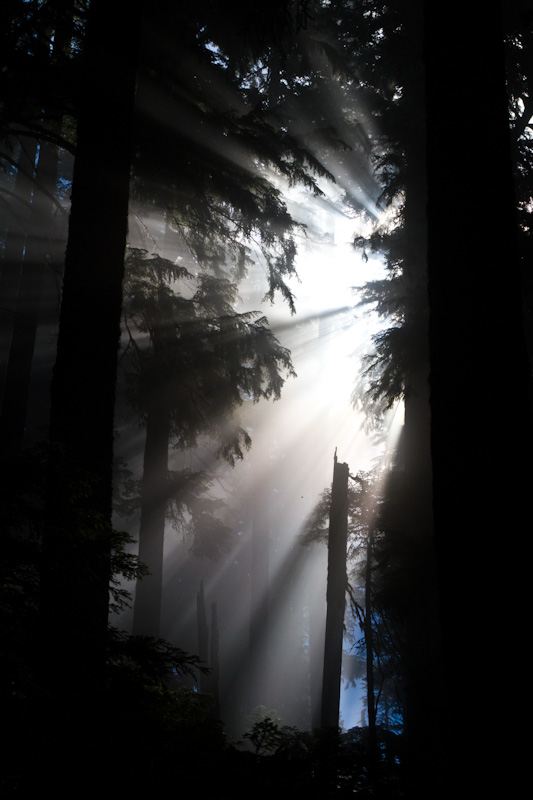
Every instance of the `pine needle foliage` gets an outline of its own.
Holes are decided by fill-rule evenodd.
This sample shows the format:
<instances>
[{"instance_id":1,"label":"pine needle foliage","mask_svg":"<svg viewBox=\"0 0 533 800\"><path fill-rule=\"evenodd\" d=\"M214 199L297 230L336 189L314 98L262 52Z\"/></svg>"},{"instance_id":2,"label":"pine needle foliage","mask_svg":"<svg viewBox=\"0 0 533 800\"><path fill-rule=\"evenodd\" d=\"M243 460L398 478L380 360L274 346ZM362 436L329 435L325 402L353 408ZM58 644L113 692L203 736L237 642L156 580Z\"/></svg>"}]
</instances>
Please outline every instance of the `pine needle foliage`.
<instances>
[{"instance_id":1,"label":"pine needle foliage","mask_svg":"<svg viewBox=\"0 0 533 800\"><path fill-rule=\"evenodd\" d=\"M172 419L171 438L174 446L181 449L195 446L200 435L208 433L218 441L218 454L231 463L243 457L243 450L250 446L250 436L244 428L227 422L244 402L258 403L260 399L279 399L285 376L295 376L289 351L280 344L268 326L268 319L258 311L239 312L234 309L238 298L237 286L225 277L202 274L194 275L158 256L151 257L144 251L132 249L127 256L125 292L125 323L129 333L128 352L130 368L130 400L143 419L150 400L159 391L164 392L171 406Z\"/></svg>"}]
</instances>

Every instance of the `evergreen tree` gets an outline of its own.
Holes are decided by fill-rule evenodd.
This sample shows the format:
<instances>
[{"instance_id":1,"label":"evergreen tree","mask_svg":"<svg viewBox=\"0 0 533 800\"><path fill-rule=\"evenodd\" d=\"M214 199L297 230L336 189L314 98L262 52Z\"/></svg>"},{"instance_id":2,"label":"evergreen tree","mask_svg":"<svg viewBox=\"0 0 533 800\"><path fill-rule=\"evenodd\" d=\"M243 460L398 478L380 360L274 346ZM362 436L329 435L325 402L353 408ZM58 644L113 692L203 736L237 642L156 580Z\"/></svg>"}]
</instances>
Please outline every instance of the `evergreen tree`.
<instances>
[{"instance_id":1,"label":"evergreen tree","mask_svg":"<svg viewBox=\"0 0 533 800\"><path fill-rule=\"evenodd\" d=\"M366 756L370 782L376 792L384 773L383 751L384 730L402 734L404 729L405 699L403 690L406 674L406 666L402 659L402 647L405 635L409 633L408 618L409 600L405 598L406 591L413 591L409 584L414 572L403 573L411 567L412 553L403 552L404 538L384 528L384 506L386 475L360 473L350 477L347 494L347 541L346 566L348 573L347 589L349 601L344 621L344 640L351 639L354 653L343 653L343 681L353 686L361 678L366 686L367 725L365 731ZM324 490L319 502L307 521L302 543L307 544L329 539L328 519L332 505L332 490ZM388 574L391 570L399 576L395 587Z\"/></svg>"},{"instance_id":2,"label":"evergreen tree","mask_svg":"<svg viewBox=\"0 0 533 800\"><path fill-rule=\"evenodd\" d=\"M267 320L256 312L235 312L236 287L225 278L200 274L196 279L183 268L157 257L147 259L144 253L133 251L128 259L128 277L126 285L126 318L130 334L134 323L140 333L148 334L149 348L133 343L137 376L132 395L147 428L143 468L139 556L153 574L137 586L134 628L139 633L158 635L162 586L163 550L165 523L171 498L178 510L185 505L190 509L200 542L207 527L211 536L224 535L224 526L198 502L198 489L206 486L202 475L171 474L168 468L168 447L192 448L203 433L217 441L218 454L232 463L250 444L250 434L235 421L234 412L246 400L255 404L262 398L279 397L284 380L279 371L293 372L288 351L279 345L267 326Z\"/></svg>"},{"instance_id":3,"label":"evergreen tree","mask_svg":"<svg viewBox=\"0 0 533 800\"><path fill-rule=\"evenodd\" d=\"M2 27L3 70L0 79L0 91L3 101L0 116L0 163L6 179L10 171L16 175L13 187L4 184L5 228L0 277L3 301L1 313L2 347L2 403L0 419L0 438L4 457L16 457L20 451L26 425L33 356L40 313L51 310L41 308L41 295L52 277L62 274L63 248L66 238L67 202L60 183L71 178L65 171L65 152L73 153L75 146L74 124L78 98L75 77L79 70L79 51L73 44L74 37L83 37L83 8L74 9L74 3L53 2L44 4L15 3L5 4L11 16Z\"/></svg>"}]
</instances>

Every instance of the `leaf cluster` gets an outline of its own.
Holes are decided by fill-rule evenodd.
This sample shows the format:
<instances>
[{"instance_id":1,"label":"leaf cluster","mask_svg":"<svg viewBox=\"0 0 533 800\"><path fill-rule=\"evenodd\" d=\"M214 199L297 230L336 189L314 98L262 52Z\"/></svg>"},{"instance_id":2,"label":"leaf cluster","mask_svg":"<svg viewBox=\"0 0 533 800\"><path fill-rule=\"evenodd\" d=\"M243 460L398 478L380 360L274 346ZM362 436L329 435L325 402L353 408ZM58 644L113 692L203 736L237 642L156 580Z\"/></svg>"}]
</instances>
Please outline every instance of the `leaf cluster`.
<instances>
[{"instance_id":1,"label":"leaf cluster","mask_svg":"<svg viewBox=\"0 0 533 800\"><path fill-rule=\"evenodd\" d=\"M426 355L419 346L412 350L411 346L425 325L424 268L423 257L424 237L419 213L413 211L417 202L423 204L424 189L420 158L424 146L423 111L422 7L420 2L377 3L366 0L333 0L325 6L323 13L336 25L338 47L351 70L350 87L363 114L367 135L365 151L373 163L373 176L379 187L375 202L380 213L369 235L354 237L354 246L367 260L369 253L381 259L387 270L387 278L358 288L362 306L373 309L388 325L388 330L380 330L372 339L372 350L363 359L362 376L354 388L353 401L364 411L369 426L380 420L388 409L408 393L413 371Z\"/></svg>"},{"instance_id":2,"label":"leaf cluster","mask_svg":"<svg viewBox=\"0 0 533 800\"><path fill-rule=\"evenodd\" d=\"M281 346L268 327L268 320L257 312L238 312L233 309L237 299L237 286L226 278L202 274L194 276L158 257L150 258L144 251L132 250L127 257L125 289L125 319L130 335L130 399L144 418L152 401L160 402L163 394L171 412L173 444L180 449L194 446L201 434L208 433L218 440L219 454L231 462L242 457L242 448L250 445L250 437L244 429L228 423L234 411L245 402L257 403L261 399L278 399L284 382L282 371L294 376L289 350ZM146 336L144 340L136 338L135 331ZM168 284L168 277L174 277L174 283Z\"/></svg>"},{"instance_id":3,"label":"leaf cluster","mask_svg":"<svg viewBox=\"0 0 533 800\"><path fill-rule=\"evenodd\" d=\"M316 178L332 177L318 158L280 123L270 111L271 77L256 87L256 97L249 96L253 74L271 75L277 56L277 41L263 41L258 51L253 41L254 20L242 23L252 39L235 40L234 19L228 27L227 7L233 3L223 3L208 16L203 5L180 15L179 29L171 43L162 27L171 23L175 11L170 7L160 8L144 37L139 89L132 191L137 202L157 206L180 234L197 263L211 272L232 266L239 277L255 249L267 267L270 300L279 290L294 311L294 300L285 279L294 274L295 248L293 234L301 228L291 218L282 194L282 186L300 184L315 194L321 194ZM284 20L290 4L282 2L265 15L247 10L245 16L266 18L263 34L271 27L275 38L277 11Z\"/></svg>"},{"instance_id":4,"label":"leaf cluster","mask_svg":"<svg viewBox=\"0 0 533 800\"><path fill-rule=\"evenodd\" d=\"M531 354L533 346L533 269L533 224L532 220L533 206L533 129L531 122L533 115L533 17L529 3L518 0L505 7L504 16L506 36L506 60L511 142L513 160L519 234L519 244L523 283L526 332Z\"/></svg>"},{"instance_id":5,"label":"leaf cluster","mask_svg":"<svg viewBox=\"0 0 533 800\"><path fill-rule=\"evenodd\" d=\"M181 677L188 676L196 678L198 672L207 673L207 668L201 666L199 657L188 654L164 640L151 637L134 636L110 627L109 631L108 652L108 667L114 671L118 670L123 679L129 674L132 679L141 680L147 685L164 687L170 683L173 677Z\"/></svg>"},{"instance_id":6,"label":"leaf cluster","mask_svg":"<svg viewBox=\"0 0 533 800\"><path fill-rule=\"evenodd\" d=\"M261 755L276 751L281 745L284 739L284 730L274 721L269 717L255 723L250 731L244 732L244 738L250 741L256 755Z\"/></svg>"}]
</instances>

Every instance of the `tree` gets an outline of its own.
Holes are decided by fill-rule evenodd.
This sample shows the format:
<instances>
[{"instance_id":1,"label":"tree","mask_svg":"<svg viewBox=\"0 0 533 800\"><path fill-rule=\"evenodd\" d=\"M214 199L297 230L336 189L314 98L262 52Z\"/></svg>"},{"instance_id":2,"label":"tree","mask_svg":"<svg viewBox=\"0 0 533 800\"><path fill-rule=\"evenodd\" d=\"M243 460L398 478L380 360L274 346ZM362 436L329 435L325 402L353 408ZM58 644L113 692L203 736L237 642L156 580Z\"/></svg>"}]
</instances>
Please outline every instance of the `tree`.
<instances>
[{"instance_id":1,"label":"tree","mask_svg":"<svg viewBox=\"0 0 533 800\"><path fill-rule=\"evenodd\" d=\"M356 12L361 22L352 36L354 59L358 67L358 89L371 117L371 141L376 177L383 189L376 205L383 211L370 237L356 237L355 246L382 258L387 271L385 278L362 287L362 303L375 309L387 323L373 338L373 348L364 359L362 372L354 393L354 401L379 428L385 412L401 401L404 406L404 423L394 469L388 479L382 526L400 537L414 564L399 562L412 583L407 594L411 606L402 605L402 675L406 688L404 708L405 737L411 773L421 785L433 782L441 767L440 721L446 701L436 687L442 686L442 648L436 578L432 497L432 465L430 447L429 360L429 313L426 230L426 149L422 4L414 3L381 4L358 2ZM392 590L388 599L397 603L397 594ZM393 605L389 611L399 621ZM351 31L343 27L346 39Z\"/></svg>"},{"instance_id":2,"label":"tree","mask_svg":"<svg viewBox=\"0 0 533 800\"><path fill-rule=\"evenodd\" d=\"M506 610L490 619L486 612L491 574L503 575L507 589L520 584L515 556L500 546L502 531L520 530L529 518L530 462L531 443L530 368L525 342L517 240L516 202L514 192L505 77L504 42L500 5L489 13L481 3L472 2L462 11L460 28L449 8L426 9L425 54L427 76L428 162L428 210L432 447L434 500L443 623L448 669L457 652L461 664L453 670L448 700L452 724L467 707L480 733L475 752L465 730L452 729L448 747L456 762L465 765L480 791L482 753L490 744L491 715L484 702L489 683L480 676L481 685L473 697L464 679L464 667L485 649L495 630L505 624ZM505 373L495 397L490 389L497 354L505 354ZM514 781L513 769L491 770L487 782L509 786ZM453 237L450 233L450 209L454 207L458 187L467 185L460 213L453 217ZM447 586L453 583L455 603L448 603ZM460 138L454 123L461 119ZM488 121L480 135L480 119ZM489 501L486 492L497 483ZM459 284L449 277L460 274ZM446 57L453 47L454 59Z\"/></svg>"},{"instance_id":3,"label":"tree","mask_svg":"<svg viewBox=\"0 0 533 800\"><path fill-rule=\"evenodd\" d=\"M507 88L509 101L511 148L516 199L522 286L524 298L524 321L529 352L531 360L533 336L532 313L532 301L531 204L531 173L533 166L533 155L531 145L531 85L533 78L532 48L533 29L531 12L527 3L516 2L503 9L505 27Z\"/></svg>"},{"instance_id":4,"label":"tree","mask_svg":"<svg viewBox=\"0 0 533 800\"><path fill-rule=\"evenodd\" d=\"M337 0L312 6L318 21L304 30L311 4L276 2L273 9L230 1L190 8L158 3L146 32L133 177L134 199L150 201L187 244L189 274L205 268L207 275L194 278L193 297L176 294L166 279L148 278L147 296L145 348L135 338L141 382L138 398L147 433L144 527L164 528L166 511L199 520L198 535L224 534L206 494L207 477L168 471L168 442L187 446L211 427L200 390L213 375L222 408L236 409L243 399L243 359L236 360L234 380L226 382L218 366L234 362L223 346L235 336L243 355L265 337L277 371L276 345L259 318L236 313L230 293L253 259L255 235L269 275L268 297L280 290L290 305L294 300L284 281L294 267L293 225L280 191L269 178L317 187L309 172L325 176L324 163L333 171L332 133L310 99L325 96L321 68L308 68L318 53L334 56L333 40L353 59L334 88L367 102L370 134L361 137L361 153L372 149L383 194L377 205L395 213L391 224L365 243L387 257L388 280L367 287L364 299L388 314L393 323L374 340L378 350L366 363L366 401L405 402L404 449L389 480L380 524L367 551L365 590L373 583L374 628L365 608L368 701L373 710L380 688L372 663L384 653L378 634L392 621L402 636L402 673L409 693L404 712L410 745L411 795L439 794L442 750L469 766L472 725L493 733L484 698L474 703L470 666L495 635L486 607L495 574L516 574L515 554L500 544L506 530L521 530L528 518L531 370L524 339L519 264L529 273L530 156L528 143L531 20L520 4L507 45L516 54L510 87L514 141L509 144L501 24L476 0L458 12L425 4L425 33L419 4ZM134 68L128 57L137 19L124 4L117 4L127 35L96 0L89 5L88 60L93 33L105 56L82 103L59 346L52 401L50 476L42 590L46 625L42 653L55 650L42 671L55 690L82 693L101 673L112 561L111 504L112 417L125 233ZM41 120L43 107L51 120L71 109L73 92L26 92L25 82L37 86L40 66L49 63L50 38L39 33L63 3L30 3L8 2L0 13L11 12L15 23L0 26L3 42L19 37L1 81L6 91L10 141L35 135L55 146L60 136ZM431 635L442 619L445 638L447 698L449 716L447 743L440 738L442 706L433 685L440 654ZM246 447L246 433L219 425L215 435L230 459ZM429 241L429 299L424 242L426 143L428 147ZM435 612L432 498L437 533L441 618ZM511 379L494 390L495 360L505 358ZM512 158L519 202L520 253L516 252ZM152 91L159 88L170 113L161 121ZM172 377L172 393L159 390L161 369ZM158 264L172 278L186 274L162 259ZM159 475L157 503L148 487L149 475ZM468 713L472 724L457 732L452 722ZM112 200L101 220L94 219L101 199ZM422 55L426 58L428 90L425 96L421 76ZM17 152L10 165L21 177L23 161ZM321 38L315 29L322 20L332 23ZM302 125L283 120L304 110ZM82 168L89 163L92 171L83 190ZM473 771L478 781L484 765L476 760ZM118 209L119 226L105 227ZM109 67L129 63L127 75ZM180 376L191 378L185 398ZM15 70L19 58L33 70ZM173 32L160 48L163 28ZM78 76L78 57L67 75ZM102 136L102 118L109 126L109 137ZM427 108L428 131L419 123ZM374 181L365 184L375 201ZM507 616L496 623L508 632ZM347 194L357 208L357 193ZM260 382L252 399L265 390Z\"/></svg>"},{"instance_id":5,"label":"tree","mask_svg":"<svg viewBox=\"0 0 533 800\"><path fill-rule=\"evenodd\" d=\"M333 481L331 492L331 505L329 514L328 555L327 609L324 654L321 724L323 728L338 729L342 653L346 587L346 560L348 517L348 464L338 464L335 453Z\"/></svg>"},{"instance_id":6,"label":"tree","mask_svg":"<svg viewBox=\"0 0 533 800\"><path fill-rule=\"evenodd\" d=\"M263 34L255 40L254 13L246 23L247 39L237 41L226 20L215 13L205 18L196 11L182 18L178 35L181 48L160 48L161 21L174 19L172 8L159 9L161 15L143 38L143 61L138 98L140 112L136 136L136 156L133 175L133 195L141 216L147 199L174 235L176 250L166 250L173 259L176 254L192 269L204 269L233 282L243 278L257 253L267 273L267 299L280 292L294 310L294 299L284 280L294 272L295 247L293 234L297 227L289 215L280 189L271 179L272 171L287 184L300 183L316 194L321 194L315 177L330 177L320 160L284 125L286 111L280 111L281 93L272 87L279 82L275 65L284 64L283 76L291 76L293 89L298 83L286 65L284 25L288 25L280 5L267 19L273 28L270 39ZM148 542L148 529L163 531L165 515L164 504L148 501L165 482L162 477L167 471L161 443L173 435L168 429L169 409L162 413L162 396L147 417L145 457L155 461L146 462L141 542ZM155 584L159 584L163 533L157 533L157 551L140 553L152 566ZM156 604L142 630L154 630L158 592L149 593L150 578L139 585L138 597L150 594ZM163 126L154 105L154 95L165 97L168 113ZM228 457L240 456L240 444L226 449ZM263 63L269 63L268 80L264 79ZM160 477L148 487L149 474ZM157 151L152 146L155 131L158 139ZM186 434L180 432L181 446L186 444ZM189 445L196 437L193 424ZM156 349L162 351L163 334ZM293 49L290 31L288 50ZM184 425L188 416L181 410ZM302 20L293 23L298 30Z\"/></svg>"},{"instance_id":7,"label":"tree","mask_svg":"<svg viewBox=\"0 0 533 800\"><path fill-rule=\"evenodd\" d=\"M405 723L405 700L402 696L402 685L409 667L401 647L403 638L409 633L408 616L403 612L411 605L405 594L413 591L411 580L416 571L407 572L413 560L410 551L404 552L407 537L384 528L384 518L387 474L360 473L347 477L346 498L347 545L343 568L349 604L343 617L345 643L351 639L353 654L343 653L343 681L354 686L360 677L366 685L367 724L361 740L365 749L365 767L369 784L374 792L386 791L383 781L387 780L387 752L391 742L386 738L403 732ZM333 507L333 488L325 491L306 524L303 544L330 539L328 520ZM393 590L389 572L394 572L398 584ZM336 706L338 716L338 696Z\"/></svg>"},{"instance_id":8,"label":"tree","mask_svg":"<svg viewBox=\"0 0 533 800\"><path fill-rule=\"evenodd\" d=\"M421 591L413 593L409 634L404 645L411 673L408 711L413 793L425 793L431 783L437 792L443 752L453 753L455 731L444 746L441 734L443 717L453 709L454 718L470 703L461 677L437 704L426 702L435 695L431 685L417 679L439 667L446 652L449 673L458 646L458 620L464 618L463 603L482 616L473 577L478 574L477 559L491 561L472 538L472 530L494 531L525 519L525 473L508 470L501 483L504 499L494 515L479 494L473 504L470 497L471 476L481 452L484 467L497 459L505 464L522 465L529 444L518 446L521 435L506 423L512 417L524 430L523 443L531 441L527 390L531 372L524 346L522 305L524 300L513 254L516 231L505 94L502 45L504 37L498 10L488 15L474 2L459 20L453 11L442 9L442 17L425 3L425 32L420 5L359 3L361 23L352 38L362 74L361 86L367 85L380 138L374 139L377 169L385 190L381 201L396 213L389 227L378 231L369 246L387 257L389 279L368 287L364 297L392 320L393 325L376 336L377 353L367 360L365 402L404 399L406 419L401 456L390 484L386 524L412 536L404 541L412 555L426 553L410 578ZM521 3L506 12L515 19L511 41L521 53L511 68L514 128L519 133L527 126L529 93L523 83L528 71L528 15ZM515 408L509 396L502 397L498 430L481 400L487 380L493 372L492 354L502 350L510 354L517 379ZM426 144L428 148L429 240L429 292L428 296L424 245ZM526 145L517 168L522 221L528 202ZM437 525L440 599L426 583L428 568L434 574L433 515ZM483 265L495 262L509 264L504 280L490 281ZM487 308L501 309L503 338L486 324ZM445 618L445 652L437 640L427 651L428 632L439 630L441 618ZM468 213L456 211L458 186L470 185ZM452 575L458 578L456 602L450 603L448 584ZM474 647L463 627L460 645L473 657ZM491 119L491 136L480 136L480 119ZM493 195L492 186L504 187L490 207L481 199ZM458 564L453 533L460 532L461 557ZM452 267L460 265L460 287L451 278ZM465 460L458 455L467 443L471 456ZM523 272L529 274L524 237ZM431 429L426 389L431 388ZM490 485L491 477L485 473L479 485ZM503 510L520 493L509 514ZM485 628L476 645L491 634ZM479 70L488 63L490 78ZM464 741L463 756L466 762L468 745ZM466 408L475 408L478 422ZM429 481L435 469L434 492ZM428 132L422 124L427 110Z\"/></svg>"},{"instance_id":9,"label":"tree","mask_svg":"<svg viewBox=\"0 0 533 800\"><path fill-rule=\"evenodd\" d=\"M91 2L85 45L84 87L80 106L67 248L56 360L51 389L50 439L53 444L50 457L47 514L48 522L43 541L43 568L41 578L41 602L43 637L48 655L42 668L47 680L65 695L72 691L85 696L102 678L107 627L111 543L110 539L114 401L122 299L122 279L127 227L132 131L140 5L117 2L113 19L109 19L107 3ZM76 502L65 483L73 464L77 474L86 473L91 490L81 498L81 510L88 528L84 535L75 524ZM110 136L101 136L100 119L107 119ZM65 669L69 663L77 663L77 673Z\"/></svg>"},{"instance_id":10,"label":"tree","mask_svg":"<svg viewBox=\"0 0 533 800\"><path fill-rule=\"evenodd\" d=\"M33 22L37 30L33 38L33 60L29 54L22 61L30 77L38 80L32 60L39 62L37 68L52 73L46 99L50 104L50 110L40 107L40 117L34 105L36 100L27 86L16 104L9 94L4 113L2 161L16 171L15 206L9 222L8 236L10 240L2 270L2 279L7 292L6 303L13 303L5 378L0 415L0 437L4 457L15 458L20 454L26 426L32 367L46 269L59 270L62 259L60 252L67 215L58 190L60 157L59 144L68 144L63 131L64 123L56 103L65 90L58 86L72 68L71 42L75 27L72 7L59 8L52 4L52 8L43 12L44 20L32 19L32 14L22 18L28 27ZM23 31L17 31L7 60L11 80L20 80L21 66L16 67L17 53L22 46ZM23 238L17 231L17 218L21 203L29 205L30 215ZM21 183L27 185L22 194L18 189Z\"/></svg>"},{"instance_id":11,"label":"tree","mask_svg":"<svg viewBox=\"0 0 533 800\"><path fill-rule=\"evenodd\" d=\"M250 435L233 420L234 411L246 400L255 404L262 398L279 397L283 382L281 370L294 375L288 351L280 345L267 327L267 320L256 312L235 312L236 287L225 278L200 274L196 279L183 268L157 257L147 258L145 253L133 250L128 259L126 315L129 331L135 324L139 332L148 335L149 348L133 343L137 378L132 397L144 419L146 436L143 467L139 555L152 574L137 586L134 627L137 633L159 635L165 522L171 498L177 508L188 506L199 535L202 528L210 527L212 536L224 533L224 527L216 517L198 508L198 488L205 484L201 475L168 473L168 451L171 444L178 448L193 447L202 433L216 440L218 454L233 463L250 444ZM187 297L195 283L197 291Z\"/></svg>"}]
</instances>

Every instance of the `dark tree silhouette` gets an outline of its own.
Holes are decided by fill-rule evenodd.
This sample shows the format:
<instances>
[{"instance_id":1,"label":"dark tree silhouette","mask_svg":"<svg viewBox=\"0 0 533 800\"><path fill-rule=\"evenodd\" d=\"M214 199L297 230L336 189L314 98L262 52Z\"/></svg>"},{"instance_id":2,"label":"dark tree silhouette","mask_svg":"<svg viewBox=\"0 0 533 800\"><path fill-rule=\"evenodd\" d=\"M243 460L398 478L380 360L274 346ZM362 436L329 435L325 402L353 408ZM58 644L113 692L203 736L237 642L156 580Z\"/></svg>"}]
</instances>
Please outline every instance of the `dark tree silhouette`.
<instances>
[{"instance_id":1,"label":"dark tree silhouette","mask_svg":"<svg viewBox=\"0 0 533 800\"><path fill-rule=\"evenodd\" d=\"M324 729L330 728L337 730L339 723L339 711L345 604L347 586L346 563L348 521L348 464L338 462L335 454L329 520L328 543L328 556L327 605L324 655L321 724Z\"/></svg>"},{"instance_id":2,"label":"dark tree silhouette","mask_svg":"<svg viewBox=\"0 0 533 800\"><path fill-rule=\"evenodd\" d=\"M138 380L134 388L134 399L144 419L146 430L142 484L139 556L152 573L137 585L134 625L136 633L159 636L165 522L170 501L190 508L199 534L202 527L210 527L212 535L225 533L223 524L205 512L199 515L194 510L194 475L170 477L167 453L171 444L178 448L193 447L201 434L209 435L216 443L218 454L232 463L250 444L249 434L234 417L234 413L245 400L255 404L262 398L279 398L284 381L282 371L293 374L289 352L279 344L267 326L267 319L254 312L237 313L234 309L237 288L225 278L201 275L195 279L186 270L158 257L150 258L138 251L133 251L128 259L129 274L126 286L126 312L128 321L149 337L148 349L133 343ZM196 284L197 288L189 298L186 293ZM169 279L183 283L179 285L170 286Z\"/></svg>"},{"instance_id":3,"label":"dark tree silhouette","mask_svg":"<svg viewBox=\"0 0 533 800\"><path fill-rule=\"evenodd\" d=\"M79 116L69 229L56 359L51 389L50 440L54 444L51 453L47 511L48 522L43 541L43 567L41 579L43 634L47 654L42 667L48 681L65 693L65 679L78 694L102 679L107 625L111 546L110 542L114 404L122 299L122 281L127 228L133 116L141 4L119 3L111 21L106 2L91 2L85 45L84 82ZM75 528L76 500L66 484L72 469L87 475L90 487L81 501L81 509L85 509L87 533ZM106 119L110 135L101 136L100 119ZM66 668L69 663L77 665L76 672Z\"/></svg>"},{"instance_id":4,"label":"dark tree silhouette","mask_svg":"<svg viewBox=\"0 0 533 800\"><path fill-rule=\"evenodd\" d=\"M450 717L449 757L465 771L465 791L494 790L498 784L508 792L516 776L506 766L506 757L488 773L484 767L493 719L486 700L490 676L477 674L477 691L472 694L464 673L486 647L495 631L510 623L505 609L488 616L485 608L495 573L503 577L507 589L521 584L514 555L500 545L503 532L522 529L530 516L528 496L531 484L531 410L529 394L530 366L526 352L517 239L516 197L513 182L506 88L501 4L496 4L489 13L483 3L472 2L462 9L460 22L449 7L425 5L425 57L427 80L428 208L432 454L434 481L434 505L446 662L450 677L448 700ZM466 709L476 724L476 742L465 728L453 724ZM499 358L505 359L505 375L496 392L489 388ZM463 186L460 214L449 215ZM512 677L506 667L504 681ZM453 585L453 603L448 600Z\"/></svg>"},{"instance_id":5,"label":"dark tree silhouette","mask_svg":"<svg viewBox=\"0 0 533 800\"><path fill-rule=\"evenodd\" d=\"M2 281L7 292L6 303L13 303L12 309L3 309L11 325L11 330L0 414L0 438L4 458L15 458L20 454L26 425L32 367L46 269L57 269L62 262L61 248L67 215L59 199L57 188L59 173L59 144L62 140L62 121L57 106L58 83L72 68L69 52L74 28L72 7L59 8L53 4L54 8L47 10L49 28L41 45L40 68L51 72L54 77L49 88L51 109L49 116L46 108L41 109L41 117L35 120L36 128L23 129L19 120L12 120L13 110L7 103L4 147L0 158L17 170L17 183L26 184L26 198L15 189L16 205L27 202L31 213L26 225L25 238L16 233L17 208L13 209L15 228L10 238L15 234L17 256L10 247L2 268ZM20 143L19 155L14 159L10 149L17 137ZM20 131L15 138L10 132L13 126ZM8 298L13 293L17 299L13 302ZM7 283L14 287L10 293ZM48 46L48 62L45 61Z\"/></svg>"}]
</instances>

